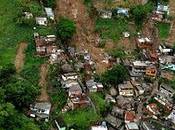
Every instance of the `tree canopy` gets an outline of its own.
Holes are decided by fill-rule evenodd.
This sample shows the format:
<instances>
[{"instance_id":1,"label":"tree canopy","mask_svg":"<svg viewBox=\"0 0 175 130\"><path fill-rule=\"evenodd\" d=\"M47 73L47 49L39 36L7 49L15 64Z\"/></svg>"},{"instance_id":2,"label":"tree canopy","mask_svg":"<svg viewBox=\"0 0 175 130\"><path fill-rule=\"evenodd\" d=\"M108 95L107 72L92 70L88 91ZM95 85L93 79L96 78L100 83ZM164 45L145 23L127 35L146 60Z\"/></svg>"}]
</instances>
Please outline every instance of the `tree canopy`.
<instances>
[{"instance_id":1,"label":"tree canopy","mask_svg":"<svg viewBox=\"0 0 175 130\"><path fill-rule=\"evenodd\" d=\"M60 18L60 19L57 25L57 34L61 40L62 42L66 42L71 39L73 35L76 31L75 23L71 20L66 18L62 18L64 17Z\"/></svg>"},{"instance_id":2,"label":"tree canopy","mask_svg":"<svg viewBox=\"0 0 175 130\"><path fill-rule=\"evenodd\" d=\"M110 85L115 86L121 83L125 80L127 80L128 76L128 74L127 70L124 66L120 65L118 65L114 66L111 70L106 71L104 74L103 73L101 79L103 83L105 86L109 86Z\"/></svg>"}]
</instances>

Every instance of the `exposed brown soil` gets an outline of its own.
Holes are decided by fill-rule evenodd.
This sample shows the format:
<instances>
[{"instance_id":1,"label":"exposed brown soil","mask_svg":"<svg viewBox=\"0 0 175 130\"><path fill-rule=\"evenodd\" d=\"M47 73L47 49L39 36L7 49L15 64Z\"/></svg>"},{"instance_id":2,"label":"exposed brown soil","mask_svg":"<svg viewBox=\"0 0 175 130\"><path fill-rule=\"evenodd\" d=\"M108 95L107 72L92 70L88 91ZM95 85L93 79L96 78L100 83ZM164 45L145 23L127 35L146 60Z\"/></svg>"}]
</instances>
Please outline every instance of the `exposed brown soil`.
<instances>
[{"instance_id":1,"label":"exposed brown soil","mask_svg":"<svg viewBox=\"0 0 175 130\"><path fill-rule=\"evenodd\" d=\"M58 18L61 16L65 16L70 18L74 20L77 28L76 33L72 41L72 44L77 46L76 47L80 50L88 50L91 54L94 61L96 62L97 66L97 73L100 73L105 71L106 69L106 64L101 62L104 58L104 55L103 55L105 51L103 49L95 47L98 43L99 37L94 31L94 22L92 18L90 18L86 9L85 5L84 5L82 0L58 0L57 4L56 13Z\"/></svg>"},{"instance_id":2,"label":"exposed brown soil","mask_svg":"<svg viewBox=\"0 0 175 130\"><path fill-rule=\"evenodd\" d=\"M173 20L171 24L171 27L169 36L167 40L167 42L170 46L174 46L173 45L175 42L175 1L173 0L168 1L171 3L169 3L170 9L170 14L173 18Z\"/></svg>"},{"instance_id":3,"label":"exposed brown soil","mask_svg":"<svg viewBox=\"0 0 175 130\"><path fill-rule=\"evenodd\" d=\"M25 53L24 52L27 47L27 43L23 42L21 43L20 43L18 48L15 60L15 65L17 73L18 72L21 72L19 71L23 68L25 57Z\"/></svg>"},{"instance_id":4,"label":"exposed brown soil","mask_svg":"<svg viewBox=\"0 0 175 130\"><path fill-rule=\"evenodd\" d=\"M48 69L48 65L46 64L42 64L40 68L40 76L39 85L41 88L41 93L37 100L37 101L41 101L41 102L45 101L49 101L49 96L47 92L47 86L48 82L47 84Z\"/></svg>"}]
</instances>

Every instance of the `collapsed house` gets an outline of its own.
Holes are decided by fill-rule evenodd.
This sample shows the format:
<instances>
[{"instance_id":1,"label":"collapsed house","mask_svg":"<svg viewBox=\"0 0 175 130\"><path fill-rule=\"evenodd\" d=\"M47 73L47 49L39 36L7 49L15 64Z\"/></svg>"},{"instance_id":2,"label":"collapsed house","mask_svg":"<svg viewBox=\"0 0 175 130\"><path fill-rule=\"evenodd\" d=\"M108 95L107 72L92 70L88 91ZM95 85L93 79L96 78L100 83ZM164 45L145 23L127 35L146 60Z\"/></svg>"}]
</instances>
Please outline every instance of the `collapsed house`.
<instances>
[{"instance_id":1,"label":"collapsed house","mask_svg":"<svg viewBox=\"0 0 175 130\"><path fill-rule=\"evenodd\" d=\"M57 46L55 44L56 40L56 36L54 35L41 36L37 33L35 33L34 36L34 38L36 46L36 51L37 55L42 56L48 56L56 52L57 52Z\"/></svg>"},{"instance_id":2,"label":"collapsed house","mask_svg":"<svg viewBox=\"0 0 175 130\"><path fill-rule=\"evenodd\" d=\"M34 103L36 104L30 106L30 117L36 118L39 119L45 119L43 120L48 121L50 113L51 107L51 103L49 102L42 102L38 103Z\"/></svg>"}]
</instances>

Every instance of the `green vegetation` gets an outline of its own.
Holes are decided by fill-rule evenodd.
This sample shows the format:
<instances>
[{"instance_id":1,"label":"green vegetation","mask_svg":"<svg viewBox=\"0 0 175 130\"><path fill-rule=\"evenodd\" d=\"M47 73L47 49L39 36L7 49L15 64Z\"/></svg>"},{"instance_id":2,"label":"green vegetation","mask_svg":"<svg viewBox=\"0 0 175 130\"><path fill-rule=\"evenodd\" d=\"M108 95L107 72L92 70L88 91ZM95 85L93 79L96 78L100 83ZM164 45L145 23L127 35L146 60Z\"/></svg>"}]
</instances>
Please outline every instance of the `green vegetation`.
<instances>
[{"instance_id":1,"label":"green vegetation","mask_svg":"<svg viewBox=\"0 0 175 130\"><path fill-rule=\"evenodd\" d=\"M159 35L161 39L166 39L168 37L170 28L170 24L164 23L157 23L157 25L156 25L159 31Z\"/></svg>"},{"instance_id":2,"label":"green vegetation","mask_svg":"<svg viewBox=\"0 0 175 130\"><path fill-rule=\"evenodd\" d=\"M87 108L83 109L79 109L72 111L62 114L62 115L64 118L65 123L69 126L71 126L76 127L74 128L80 130L84 130L88 129L89 126L94 123L98 121L100 117L99 116L92 108Z\"/></svg>"},{"instance_id":3,"label":"green vegetation","mask_svg":"<svg viewBox=\"0 0 175 130\"><path fill-rule=\"evenodd\" d=\"M125 67L121 65L117 65L115 66L110 70L106 71L103 75L102 73L101 79L104 85L109 87L109 85L111 85L115 86L121 83L126 80L127 80L128 76L128 73Z\"/></svg>"},{"instance_id":4,"label":"green vegetation","mask_svg":"<svg viewBox=\"0 0 175 130\"><path fill-rule=\"evenodd\" d=\"M132 18L133 16L136 26L137 24L138 29L141 29L142 25L144 21L147 17L149 13L151 13L154 7L152 2L147 3L149 4L143 5L138 5L134 6L131 10Z\"/></svg>"},{"instance_id":5,"label":"green vegetation","mask_svg":"<svg viewBox=\"0 0 175 130\"><path fill-rule=\"evenodd\" d=\"M54 8L56 5L56 0L42 0L44 6L46 7L50 7Z\"/></svg>"},{"instance_id":6,"label":"green vegetation","mask_svg":"<svg viewBox=\"0 0 175 130\"><path fill-rule=\"evenodd\" d=\"M107 110L110 111L106 108L109 108L109 104L106 104L104 97L105 96L101 93L91 93L90 96L91 100L92 100L96 107L97 113L100 115L98 116L104 115Z\"/></svg>"},{"instance_id":7,"label":"green vegetation","mask_svg":"<svg viewBox=\"0 0 175 130\"><path fill-rule=\"evenodd\" d=\"M16 49L19 42L32 39L31 38L32 32L32 30L31 28L18 26L14 20L18 14L19 6L17 2L17 0L7 0L9 1L0 0L0 14L1 12L0 19L0 56L0 66L15 62L14 61L14 60L16 53Z\"/></svg>"},{"instance_id":8,"label":"green vegetation","mask_svg":"<svg viewBox=\"0 0 175 130\"><path fill-rule=\"evenodd\" d=\"M124 51L125 50L123 50L119 48L115 49L110 52L110 55L114 57L115 58L124 58L126 55Z\"/></svg>"},{"instance_id":9,"label":"green vegetation","mask_svg":"<svg viewBox=\"0 0 175 130\"><path fill-rule=\"evenodd\" d=\"M0 81L3 81L1 85L0 83L1 88L0 89L0 127L1 129L10 130L21 130L28 129L35 130L39 130L34 123L22 114L16 110L15 109L15 105L18 110L24 109L22 108L26 106L27 106L31 103L32 103L35 98L38 94L38 87L34 86L29 82L21 77L18 77L15 72L14 66L10 65L9 66L3 67L0 70Z\"/></svg>"},{"instance_id":10,"label":"green vegetation","mask_svg":"<svg viewBox=\"0 0 175 130\"><path fill-rule=\"evenodd\" d=\"M60 19L57 25L57 34L63 43L67 43L69 39L70 40L71 39L73 35L76 31L75 23L71 20L70 19L64 18L63 17L61 18Z\"/></svg>"},{"instance_id":11,"label":"green vegetation","mask_svg":"<svg viewBox=\"0 0 175 130\"><path fill-rule=\"evenodd\" d=\"M99 34L100 33L101 38L104 39L111 39L115 41L119 40L122 34L122 32L127 31L128 31L128 21L124 19L104 19L98 18L96 22L96 30Z\"/></svg>"}]
</instances>

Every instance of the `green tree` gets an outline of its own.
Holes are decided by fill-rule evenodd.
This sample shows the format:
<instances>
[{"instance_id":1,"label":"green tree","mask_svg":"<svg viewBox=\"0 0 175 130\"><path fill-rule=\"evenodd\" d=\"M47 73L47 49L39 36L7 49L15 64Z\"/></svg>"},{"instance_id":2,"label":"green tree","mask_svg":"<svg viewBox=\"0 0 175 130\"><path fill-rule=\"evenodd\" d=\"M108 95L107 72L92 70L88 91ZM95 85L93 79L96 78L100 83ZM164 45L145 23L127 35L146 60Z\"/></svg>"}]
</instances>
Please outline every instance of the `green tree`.
<instances>
[{"instance_id":1,"label":"green tree","mask_svg":"<svg viewBox=\"0 0 175 130\"><path fill-rule=\"evenodd\" d=\"M30 120L25 116L22 114L16 111L14 106L10 103L2 103L1 101L0 108L0 129L11 130L39 130L39 128Z\"/></svg>"},{"instance_id":2,"label":"green tree","mask_svg":"<svg viewBox=\"0 0 175 130\"><path fill-rule=\"evenodd\" d=\"M50 7L55 8L56 4L56 0L42 0L44 6L46 7Z\"/></svg>"},{"instance_id":3,"label":"green tree","mask_svg":"<svg viewBox=\"0 0 175 130\"><path fill-rule=\"evenodd\" d=\"M62 18L64 17L60 18L60 19L57 25L57 34L63 43L67 43L72 37L73 35L76 31L75 23L71 20L66 18Z\"/></svg>"},{"instance_id":4,"label":"green tree","mask_svg":"<svg viewBox=\"0 0 175 130\"><path fill-rule=\"evenodd\" d=\"M24 79L18 78L14 78L10 83L3 87L3 88L5 91L5 99L10 102L11 102L16 106L20 108L23 107L30 105L35 100L39 93L39 88L38 86L34 86L33 84L28 81Z\"/></svg>"},{"instance_id":5,"label":"green tree","mask_svg":"<svg viewBox=\"0 0 175 130\"><path fill-rule=\"evenodd\" d=\"M15 68L13 64L9 64L5 66L0 68L0 86L4 86L3 85L8 83L12 75L13 76L16 72Z\"/></svg>"},{"instance_id":6,"label":"green tree","mask_svg":"<svg viewBox=\"0 0 175 130\"><path fill-rule=\"evenodd\" d=\"M131 13L134 19L136 25L140 28L141 28L144 21L147 17L148 15L148 13L152 12L153 8L154 7L152 2L147 3L149 4L143 5L139 5L135 6L131 9Z\"/></svg>"},{"instance_id":7,"label":"green tree","mask_svg":"<svg viewBox=\"0 0 175 130\"><path fill-rule=\"evenodd\" d=\"M125 80L127 80L128 76L128 74L127 70L124 66L120 65L118 65L114 66L111 70L106 71L104 74L103 73L101 79L103 83L105 86L109 86L110 85L115 86L121 83Z\"/></svg>"}]
</instances>

